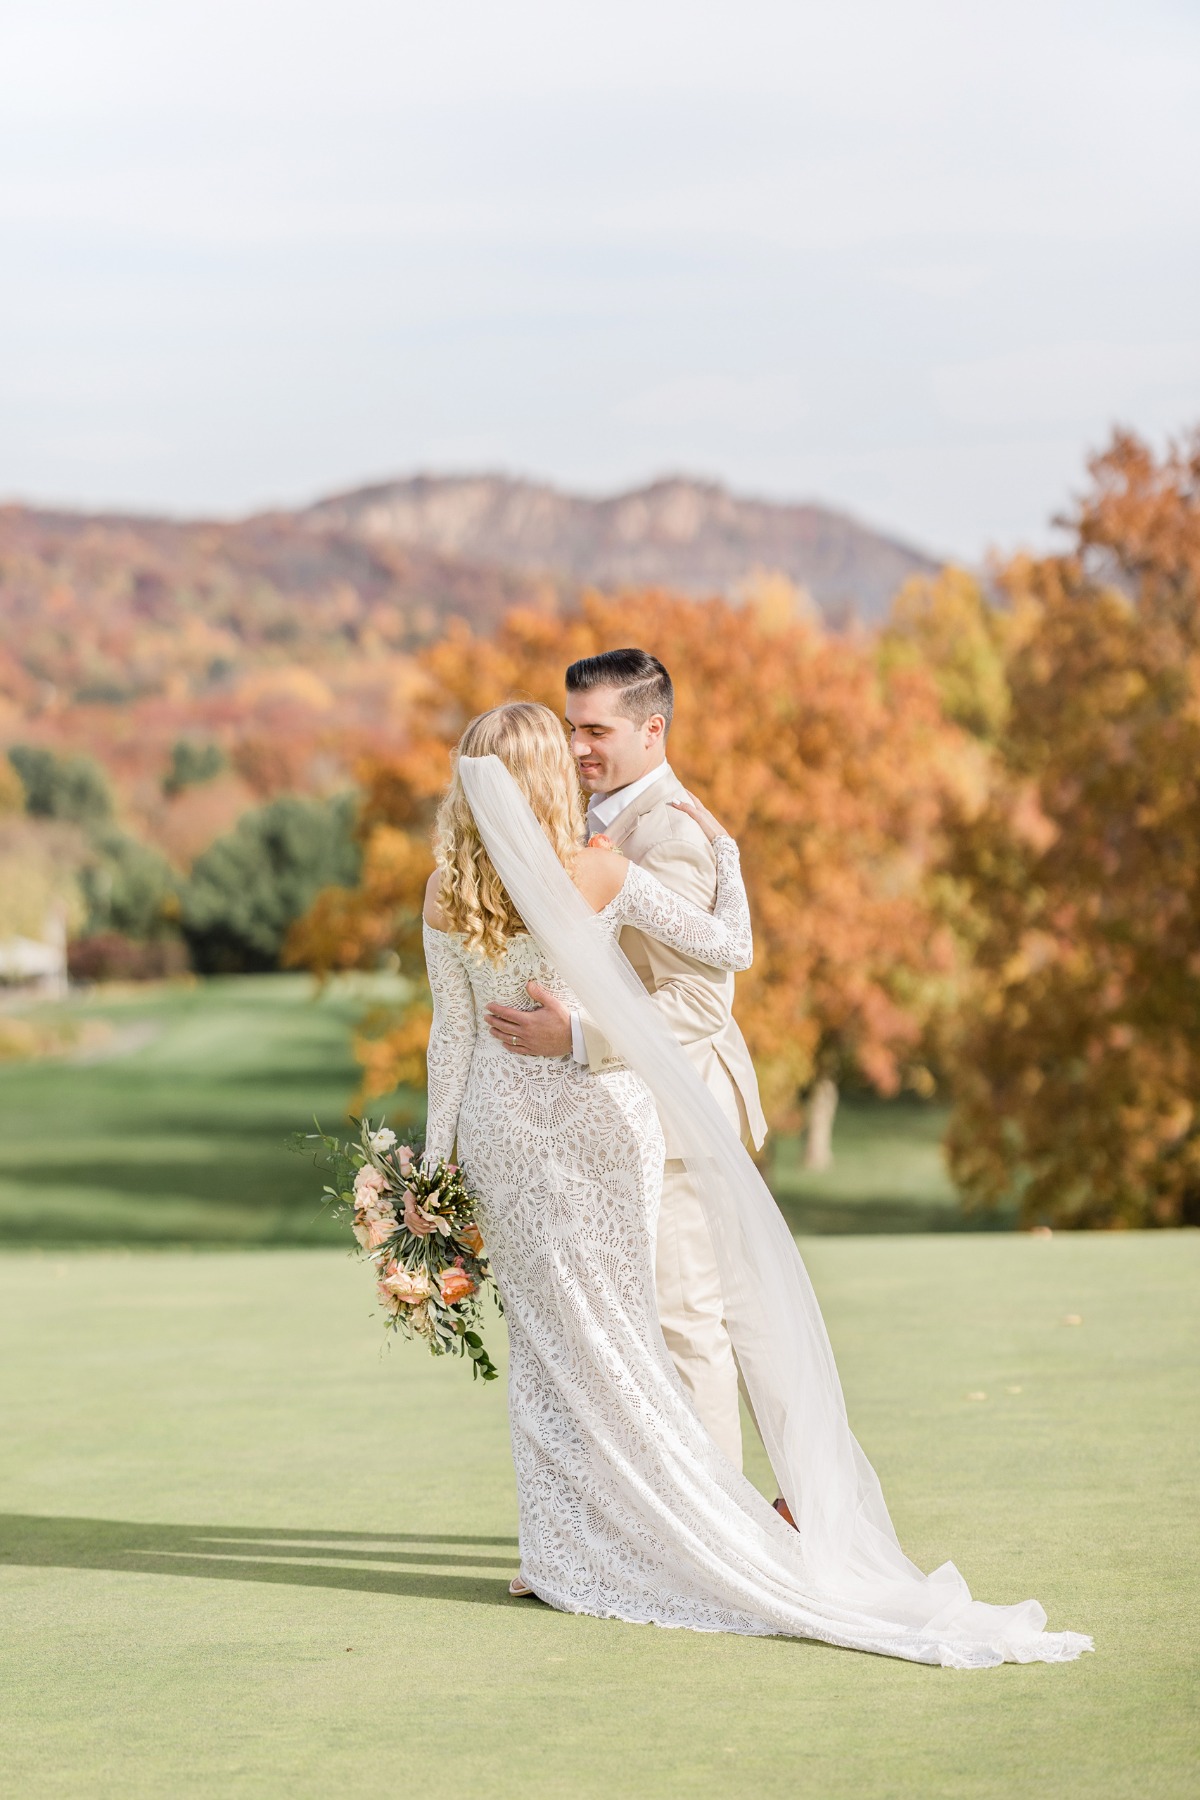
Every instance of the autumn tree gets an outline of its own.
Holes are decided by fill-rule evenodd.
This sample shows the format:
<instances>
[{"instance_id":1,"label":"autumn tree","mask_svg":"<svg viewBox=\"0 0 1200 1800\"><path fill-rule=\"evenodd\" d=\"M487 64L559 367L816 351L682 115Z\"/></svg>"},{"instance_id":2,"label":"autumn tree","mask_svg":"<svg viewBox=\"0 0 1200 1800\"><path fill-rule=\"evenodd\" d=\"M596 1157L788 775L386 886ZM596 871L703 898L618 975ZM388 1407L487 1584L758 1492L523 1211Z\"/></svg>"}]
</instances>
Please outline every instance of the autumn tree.
<instances>
[{"instance_id":1,"label":"autumn tree","mask_svg":"<svg viewBox=\"0 0 1200 1800\"><path fill-rule=\"evenodd\" d=\"M800 1098L851 1076L889 1094L909 1075L919 1081L922 1025L929 999L954 949L926 896L925 879L957 772L961 733L945 722L929 675L920 667L882 668L869 641L823 634L803 607L789 607L773 589L738 608L659 595L589 598L574 616L512 613L493 639L456 627L422 655L404 752L365 768L363 876L357 887L324 893L289 938L288 957L320 970L369 965L394 944L407 971L419 980L419 918L433 810L449 775L449 750L468 718L507 697L531 697L561 709L563 669L574 658L624 643L642 643L662 656L675 678L678 704L668 754L683 780L700 791L740 840L756 921L755 967L739 983L738 1014L757 1060L769 1115L778 1123L795 1123ZM417 1009L359 1046L368 1093L421 1079L422 1021Z\"/></svg>"},{"instance_id":2,"label":"autumn tree","mask_svg":"<svg viewBox=\"0 0 1200 1800\"><path fill-rule=\"evenodd\" d=\"M976 937L973 986L955 1031L950 1062L956 1104L947 1145L952 1173L970 1202L985 1207L1016 1198L1025 1221L1109 1227L1200 1222L1200 531L1200 435L1157 460L1146 445L1123 433L1091 465L1092 485L1071 519L1074 543L1068 554L1012 562L1001 585L1025 626L1007 664L1008 700L996 736L996 762L986 803L958 820L947 872L968 890Z\"/></svg>"}]
</instances>

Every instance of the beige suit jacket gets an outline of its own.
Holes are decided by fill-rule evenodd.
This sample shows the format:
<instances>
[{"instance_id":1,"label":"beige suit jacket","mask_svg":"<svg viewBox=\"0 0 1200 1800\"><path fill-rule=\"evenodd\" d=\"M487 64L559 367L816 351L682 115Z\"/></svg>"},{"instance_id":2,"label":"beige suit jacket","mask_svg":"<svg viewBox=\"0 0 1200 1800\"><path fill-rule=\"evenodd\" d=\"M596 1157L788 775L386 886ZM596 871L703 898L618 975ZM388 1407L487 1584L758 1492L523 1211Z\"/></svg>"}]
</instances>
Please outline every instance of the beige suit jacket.
<instances>
[{"instance_id":1,"label":"beige suit jacket","mask_svg":"<svg viewBox=\"0 0 1200 1800\"><path fill-rule=\"evenodd\" d=\"M620 934L619 943L673 1034L737 1130L760 1148L767 1131L752 1060L732 1013L734 975L705 965L627 926ZM686 899L710 911L716 899L716 868L711 846L695 821L668 804L687 792L670 773L656 781L613 821L606 834L617 849ZM594 1072L621 1065L618 1055L585 1015L581 1020L589 1065ZM683 1147L671 1144L668 1133L667 1158L681 1156Z\"/></svg>"}]
</instances>

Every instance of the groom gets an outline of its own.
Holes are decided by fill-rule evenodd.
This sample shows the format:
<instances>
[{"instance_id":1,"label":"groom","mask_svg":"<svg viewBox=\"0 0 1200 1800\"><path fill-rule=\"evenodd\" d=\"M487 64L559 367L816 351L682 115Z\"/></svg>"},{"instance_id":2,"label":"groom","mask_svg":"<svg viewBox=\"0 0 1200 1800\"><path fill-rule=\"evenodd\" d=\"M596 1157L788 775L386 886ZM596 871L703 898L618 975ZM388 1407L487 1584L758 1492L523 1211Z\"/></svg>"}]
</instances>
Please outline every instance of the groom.
<instances>
[{"instance_id":1,"label":"groom","mask_svg":"<svg viewBox=\"0 0 1200 1800\"><path fill-rule=\"evenodd\" d=\"M639 649L627 647L577 661L566 670L566 718L582 785L589 794L588 834L600 836L682 896L711 911L716 895L715 858L697 823L668 804L686 793L665 759L673 702L671 678L660 660ZM668 1140L656 1256L658 1307L665 1340L705 1427L731 1462L742 1467L737 1369L725 1321L716 1256L701 1206L681 1159L681 1147ZM742 1137L761 1147L766 1131L753 1065L731 1010L735 979L626 927L619 943L671 1030L723 1111ZM572 1056L595 1072L621 1065L614 1052L586 1016L572 1013L537 983L528 984L534 1012L489 1005L486 1018L491 1031L513 1055Z\"/></svg>"}]
</instances>

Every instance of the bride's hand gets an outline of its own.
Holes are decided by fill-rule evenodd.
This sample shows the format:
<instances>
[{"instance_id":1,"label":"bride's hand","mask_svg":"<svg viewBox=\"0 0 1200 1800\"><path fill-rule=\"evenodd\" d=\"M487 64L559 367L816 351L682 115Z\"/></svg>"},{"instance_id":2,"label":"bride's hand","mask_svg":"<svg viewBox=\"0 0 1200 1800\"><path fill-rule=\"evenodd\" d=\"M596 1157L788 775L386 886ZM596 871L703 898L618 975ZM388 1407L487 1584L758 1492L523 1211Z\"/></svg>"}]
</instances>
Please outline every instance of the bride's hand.
<instances>
[{"instance_id":1,"label":"bride's hand","mask_svg":"<svg viewBox=\"0 0 1200 1800\"><path fill-rule=\"evenodd\" d=\"M684 798L670 801L670 805L689 816L698 824L710 843L714 842L717 838L730 835L709 810L693 795L688 793Z\"/></svg>"}]
</instances>

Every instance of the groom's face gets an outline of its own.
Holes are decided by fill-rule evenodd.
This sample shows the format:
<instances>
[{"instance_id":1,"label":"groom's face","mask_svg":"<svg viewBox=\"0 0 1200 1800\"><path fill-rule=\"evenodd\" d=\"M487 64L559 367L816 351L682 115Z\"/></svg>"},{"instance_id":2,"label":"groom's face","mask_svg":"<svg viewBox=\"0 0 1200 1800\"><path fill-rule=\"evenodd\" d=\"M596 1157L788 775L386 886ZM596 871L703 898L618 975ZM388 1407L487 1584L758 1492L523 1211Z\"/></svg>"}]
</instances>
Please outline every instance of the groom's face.
<instances>
[{"instance_id":1,"label":"groom's face","mask_svg":"<svg viewBox=\"0 0 1200 1800\"><path fill-rule=\"evenodd\" d=\"M565 710L572 752L575 758L582 786L589 793L607 794L631 784L663 761L665 753L665 723L658 714L639 725L621 710L622 691L617 688L601 687L582 692L568 691Z\"/></svg>"}]
</instances>

